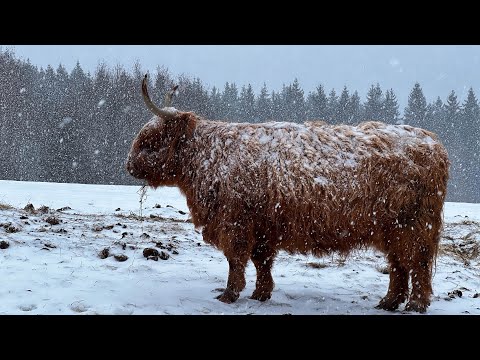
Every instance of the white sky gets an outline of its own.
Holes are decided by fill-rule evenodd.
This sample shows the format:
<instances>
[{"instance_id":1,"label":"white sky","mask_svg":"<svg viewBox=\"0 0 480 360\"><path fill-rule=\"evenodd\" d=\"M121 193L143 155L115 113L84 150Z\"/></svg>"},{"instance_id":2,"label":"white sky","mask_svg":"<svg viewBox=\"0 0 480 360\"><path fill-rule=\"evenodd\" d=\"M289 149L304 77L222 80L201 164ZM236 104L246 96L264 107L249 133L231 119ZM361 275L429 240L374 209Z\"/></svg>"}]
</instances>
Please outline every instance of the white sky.
<instances>
[{"instance_id":1,"label":"white sky","mask_svg":"<svg viewBox=\"0 0 480 360\"><path fill-rule=\"evenodd\" d=\"M178 209L186 210L186 201L176 188L160 188L155 191L149 190L143 206L143 222L128 215L139 214L139 186L112 186L9 181L0 180L0 203L14 205L15 210L0 209L0 224L10 224L20 230L16 232L8 232L0 225L0 240L7 241L10 246L0 250L0 278L4 280L0 289L0 314L113 314L120 315L159 314L368 314L383 315L402 314L404 304L394 313L375 309L375 305L387 293L388 275L378 271L386 265L382 254L369 251L354 253L342 263L337 255L320 258L280 253L274 264L272 274L276 285L269 301L260 302L249 298L255 286L255 269L250 262L246 272L247 285L235 304L224 304L214 298L220 293L214 290L225 286L228 273L228 263L221 252L206 244L190 223L184 221L189 215L179 213ZM439 255L433 280L434 297L426 315L457 314L480 314L479 299L472 296L480 291L478 269L450 256ZM453 225L465 219L480 221L480 204L446 203L445 216L450 241L443 237L441 241L459 244L468 235L470 241L480 241L479 233L473 233L469 225ZM168 260L147 260L143 255L143 250L148 247L169 253ZM32 203L37 210L42 204L53 208L50 214L31 214L21 210L28 203ZM446 300L448 293L460 289L464 296ZM57 225L50 225L44 220L49 216L56 216L61 222ZM98 253L108 246L111 256L100 260ZM177 252L156 247L154 242L162 242L163 246L174 245ZM112 255L127 255L128 259L123 262L116 261ZM164 221L150 219L150 214L164 217ZM72 209L59 212L54 210L66 206ZM324 268L312 268L309 263L319 264Z\"/></svg>"},{"instance_id":2,"label":"white sky","mask_svg":"<svg viewBox=\"0 0 480 360\"><path fill-rule=\"evenodd\" d=\"M121 64L130 70L135 60L139 60L145 69L153 71L159 65L165 65L173 75L185 74L198 77L209 87L215 86L222 89L226 81L235 82L239 87L251 83L257 94L264 81L271 90L280 90L283 83L290 84L297 77L307 94L322 82L328 92L334 87L339 95L345 84L351 92L357 89L363 101L370 86L378 81L383 90L393 88L398 98L402 112L414 83L419 81L429 102L439 96L445 100L451 90L456 90L460 100L464 99L469 87L473 87L476 93L480 96L480 74L479 70L480 46L434 45L217 45L11 45L2 48L13 48L16 55L24 59L30 59L31 63L44 67L51 63L55 68L60 62L70 71L78 60L83 68L92 74L101 59L110 65Z\"/></svg>"}]
</instances>

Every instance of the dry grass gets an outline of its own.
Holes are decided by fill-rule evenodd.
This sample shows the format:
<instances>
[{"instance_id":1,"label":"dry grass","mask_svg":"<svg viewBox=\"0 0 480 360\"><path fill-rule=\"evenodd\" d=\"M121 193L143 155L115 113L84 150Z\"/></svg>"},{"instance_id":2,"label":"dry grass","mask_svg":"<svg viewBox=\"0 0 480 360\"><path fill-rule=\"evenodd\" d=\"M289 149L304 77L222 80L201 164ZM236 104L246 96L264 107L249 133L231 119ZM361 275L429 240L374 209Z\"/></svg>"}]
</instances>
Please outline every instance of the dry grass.
<instances>
[{"instance_id":1,"label":"dry grass","mask_svg":"<svg viewBox=\"0 0 480 360\"><path fill-rule=\"evenodd\" d=\"M0 203L0 210L10 210L15 209L10 205L2 203Z\"/></svg>"},{"instance_id":2,"label":"dry grass","mask_svg":"<svg viewBox=\"0 0 480 360\"><path fill-rule=\"evenodd\" d=\"M150 219L150 220L167 222L180 223L192 223L192 221L190 218L185 220L172 218L169 218L157 215L151 214L147 217L146 216L144 217L136 214L132 212L128 213L130 214L114 214L114 216L119 218L133 220L142 221Z\"/></svg>"},{"instance_id":3,"label":"dry grass","mask_svg":"<svg viewBox=\"0 0 480 360\"><path fill-rule=\"evenodd\" d=\"M306 266L316 269L320 269L328 267L328 265L323 263L315 262L309 262L305 264L307 265Z\"/></svg>"},{"instance_id":4,"label":"dry grass","mask_svg":"<svg viewBox=\"0 0 480 360\"><path fill-rule=\"evenodd\" d=\"M125 219L135 220L142 221L140 220L145 220L145 218L136 214L132 212L128 213L130 214L114 214L115 217Z\"/></svg>"},{"instance_id":5,"label":"dry grass","mask_svg":"<svg viewBox=\"0 0 480 360\"><path fill-rule=\"evenodd\" d=\"M453 257L461 260L467 265L473 260L479 257L480 253L480 244L475 241L468 241L462 244L444 244L440 246L440 255L449 255Z\"/></svg>"},{"instance_id":6,"label":"dry grass","mask_svg":"<svg viewBox=\"0 0 480 360\"><path fill-rule=\"evenodd\" d=\"M454 237L452 233L447 233L443 234L443 238L440 244L439 253L441 255L451 256L462 261L465 265L469 265L471 261L477 259L480 255L480 224L469 220L465 220L458 224L450 224L446 228L447 232L453 225L463 225L468 226L468 233L462 236Z\"/></svg>"}]
</instances>

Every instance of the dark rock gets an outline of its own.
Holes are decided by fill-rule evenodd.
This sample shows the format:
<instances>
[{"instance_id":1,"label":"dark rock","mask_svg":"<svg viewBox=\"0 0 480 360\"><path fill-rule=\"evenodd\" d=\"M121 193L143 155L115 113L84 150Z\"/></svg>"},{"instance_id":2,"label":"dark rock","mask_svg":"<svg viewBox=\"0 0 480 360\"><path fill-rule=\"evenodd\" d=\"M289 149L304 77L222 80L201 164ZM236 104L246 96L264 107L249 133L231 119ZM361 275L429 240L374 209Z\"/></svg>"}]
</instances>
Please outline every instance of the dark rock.
<instances>
[{"instance_id":1,"label":"dark rock","mask_svg":"<svg viewBox=\"0 0 480 360\"><path fill-rule=\"evenodd\" d=\"M50 210L48 206L40 206L42 207L38 208L38 212L45 214L49 212L49 210Z\"/></svg>"},{"instance_id":2,"label":"dark rock","mask_svg":"<svg viewBox=\"0 0 480 360\"><path fill-rule=\"evenodd\" d=\"M448 296L453 299L453 298L458 297L462 297L463 294L462 291L461 291L457 289L458 290L451 291L453 292L448 292Z\"/></svg>"},{"instance_id":3,"label":"dark rock","mask_svg":"<svg viewBox=\"0 0 480 360\"><path fill-rule=\"evenodd\" d=\"M159 255L159 258L163 260L165 260L169 259L170 255L169 254L162 251L161 251Z\"/></svg>"},{"instance_id":4,"label":"dark rock","mask_svg":"<svg viewBox=\"0 0 480 360\"><path fill-rule=\"evenodd\" d=\"M160 254L158 250L151 248L145 248L143 251L143 256L147 258L151 256L157 256L157 258Z\"/></svg>"},{"instance_id":5,"label":"dark rock","mask_svg":"<svg viewBox=\"0 0 480 360\"><path fill-rule=\"evenodd\" d=\"M129 257L123 254L119 254L121 255L114 255L114 257L117 261L122 262L126 261L128 258Z\"/></svg>"},{"instance_id":6,"label":"dark rock","mask_svg":"<svg viewBox=\"0 0 480 360\"><path fill-rule=\"evenodd\" d=\"M21 230L13 225L9 224L5 224L4 227L6 232L9 233L15 233L20 231Z\"/></svg>"},{"instance_id":7,"label":"dark rock","mask_svg":"<svg viewBox=\"0 0 480 360\"><path fill-rule=\"evenodd\" d=\"M51 225L58 225L60 222L58 218L54 216L50 216L46 218L45 221Z\"/></svg>"},{"instance_id":8,"label":"dark rock","mask_svg":"<svg viewBox=\"0 0 480 360\"><path fill-rule=\"evenodd\" d=\"M105 248L98 253L100 254L98 254L101 259L104 259L108 257L109 255L109 248Z\"/></svg>"},{"instance_id":9,"label":"dark rock","mask_svg":"<svg viewBox=\"0 0 480 360\"><path fill-rule=\"evenodd\" d=\"M28 203L24 208L24 210L30 213L35 213L35 209L33 205L34 204Z\"/></svg>"},{"instance_id":10,"label":"dark rock","mask_svg":"<svg viewBox=\"0 0 480 360\"><path fill-rule=\"evenodd\" d=\"M162 242L155 242L155 246L161 249L165 249L165 247Z\"/></svg>"}]
</instances>

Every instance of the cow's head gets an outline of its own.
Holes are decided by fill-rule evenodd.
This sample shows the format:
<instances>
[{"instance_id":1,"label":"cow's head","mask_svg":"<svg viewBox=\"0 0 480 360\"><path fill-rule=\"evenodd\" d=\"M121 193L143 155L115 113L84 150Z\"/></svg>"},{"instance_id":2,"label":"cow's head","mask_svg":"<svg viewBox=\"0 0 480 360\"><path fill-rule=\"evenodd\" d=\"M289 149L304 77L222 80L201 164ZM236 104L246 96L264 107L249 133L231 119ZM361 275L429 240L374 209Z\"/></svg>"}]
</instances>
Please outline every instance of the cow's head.
<instances>
[{"instance_id":1,"label":"cow's head","mask_svg":"<svg viewBox=\"0 0 480 360\"><path fill-rule=\"evenodd\" d=\"M166 96L165 101L164 108L160 109L151 101L147 89L147 75L145 75L142 84L142 90L143 98L148 108L155 116L148 122L143 127L133 141L126 163L126 168L130 175L134 177L145 181L152 187L176 185L179 178L182 172L181 159L183 146L192 136L195 125L195 118L194 114L186 112L182 112L170 106L171 100L176 88L175 86Z\"/></svg>"}]
</instances>

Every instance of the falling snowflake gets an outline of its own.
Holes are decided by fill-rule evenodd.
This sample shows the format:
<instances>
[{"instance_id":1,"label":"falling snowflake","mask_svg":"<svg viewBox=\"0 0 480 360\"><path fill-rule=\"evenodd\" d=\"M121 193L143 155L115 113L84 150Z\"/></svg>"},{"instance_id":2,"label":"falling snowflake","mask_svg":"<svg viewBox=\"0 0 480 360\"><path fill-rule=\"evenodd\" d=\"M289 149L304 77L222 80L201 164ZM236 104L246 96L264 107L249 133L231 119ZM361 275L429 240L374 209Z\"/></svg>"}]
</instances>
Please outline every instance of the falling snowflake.
<instances>
[{"instance_id":1,"label":"falling snowflake","mask_svg":"<svg viewBox=\"0 0 480 360\"><path fill-rule=\"evenodd\" d=\"M63 118L61 122L60 122L58 126L61 128L63 128L67 125L73 121L74 120L70 117L66 117L64 118Z\"/></svg>"}]
</instances>

